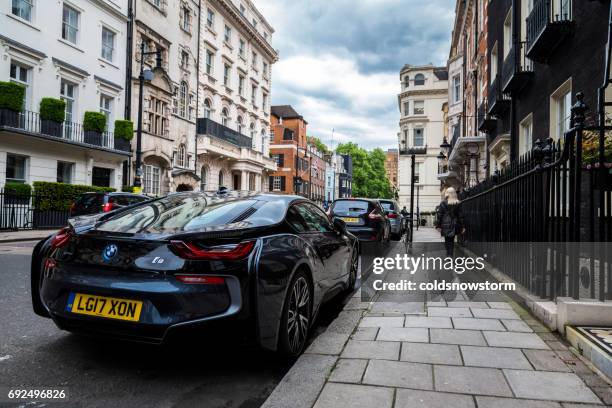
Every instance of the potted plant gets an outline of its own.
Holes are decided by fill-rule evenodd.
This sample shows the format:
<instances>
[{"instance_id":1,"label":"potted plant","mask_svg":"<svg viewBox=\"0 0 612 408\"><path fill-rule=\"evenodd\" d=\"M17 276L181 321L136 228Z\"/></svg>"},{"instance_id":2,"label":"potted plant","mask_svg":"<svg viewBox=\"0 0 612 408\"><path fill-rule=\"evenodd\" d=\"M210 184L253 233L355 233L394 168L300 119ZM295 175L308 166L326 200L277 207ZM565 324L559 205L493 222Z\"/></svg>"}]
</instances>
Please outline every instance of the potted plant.
<instances>
[{"instance_id":1,"label":"potted plant","mask_svg":"<svg viewBox=\"0 0 612 408\"><path fill-rule=\"evenodd\" d=\"M19 127L19 114L23 109L25 93L25 88L21 85L9 82L0 82L0 126Z\"/></svg>"},{"instance_id":2,"label":"potted plant","mask_svg":"<svg viewBox=\"0 0 612 408\"><path fill-rule=\"evenodd\" d=\"M90 144L101 146L103 145L102 140L102 133L104 132L106 125L106 117L103 113L92 111L86 111L84 114L83 126L84 134L84 142Z\"/></svg>"},{"instance_id":3,"label":"potted plant","mask_svg":"<svg viewBox=\"0 0 612 408\"><path fill-rule=\"evenodd\" d=\"M130 141L132 140L134 131L133 130L133 123L128 120L116 120L114 127L114 148L117 150L127 151L129 152L131 148L131 144Z\"/></svg>"},{"instance_id":4,"label":"potted plant","mask_svg":"<svg viewBox=\"0 0 612 408\"><path fill-rule=\"evenodd\" d=\"M39 108L41 124L41 133L57 137L62 137L62 124L65 118L65 110L66 104L64 100L46 97L41 99Z\"/></svg>"}]
</instances>

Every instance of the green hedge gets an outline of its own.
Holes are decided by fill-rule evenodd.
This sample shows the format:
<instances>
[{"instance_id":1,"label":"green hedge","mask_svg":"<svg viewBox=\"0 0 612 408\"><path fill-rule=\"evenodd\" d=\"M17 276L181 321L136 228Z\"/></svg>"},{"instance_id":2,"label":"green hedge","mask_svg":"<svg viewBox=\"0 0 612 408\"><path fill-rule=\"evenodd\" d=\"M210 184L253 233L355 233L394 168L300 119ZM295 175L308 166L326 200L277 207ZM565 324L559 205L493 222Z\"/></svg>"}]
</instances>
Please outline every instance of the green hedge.
<instances>
[{"instance_id":1,"label":"green hedge","mask_svg":"<svg viewBox=\"0 0 612 408\"><path fill-rule=\"evenodd\" d=\"M23 109L25 93L25 88L21 85L9 82L0 82L0 108L8 109L17 112L21 111Z\"/></svg>"},{"instance_id":2,"label":"green hedge","mask_svg":"<svg viewBox=\"0 0 612 408\"><path fill-rule=\"evenodd\" d=\"M48 120L60 123L64 122L65 118L65 110L66 104L64 100L53 98L46 97L41 99L39 108L40 116L40 120Z\"/></svg>"},{"instance_id":3,"label":"green hedge","mask_svg":"<svg viewBox=\"0 0 612 408\"><path fill-rule=\"evenodd\" d=\"M84 114L83 127L84 131L90 131L102 133L105 129L106 125L106 117L103 113L92 111L86 111Z\"/></svg>"},{"instance_id":4,"label":"green hedge","mask_svg":"<svg viewBox=\"0 0 612 408\"><path fill-rule=\"evenodd\" d=\"M31 195L32 187L28 184L12 182L7 182L4 187L4 192L6 195L10 195L14 197L23 198L29 198Z\"/></svg>"},{"instance_id":5,"label":"green hedge","mask_svg":"<svg viewBox=\"0 0 612 408\"><path fill-rule=\"evenodd\" d=\"M127 141L131 141L134 135L133 127L133 123L128 120L116 120L114 128L114 137L123 139Z\"/></svg>"},{"instance_id":6,"label":"green hedge","mask_svg":"<svg viewBox=\"0 0 612 408\"><path fill-rule=\"evenodd\" d=\"M111 192L116 190L112 188L83 185L68 184L51 182L34 181L33 185L36 195L36 199L34 203L34 207L39 210L68 210L79 194L90 192Z\"/></svg>"}]
</instances>

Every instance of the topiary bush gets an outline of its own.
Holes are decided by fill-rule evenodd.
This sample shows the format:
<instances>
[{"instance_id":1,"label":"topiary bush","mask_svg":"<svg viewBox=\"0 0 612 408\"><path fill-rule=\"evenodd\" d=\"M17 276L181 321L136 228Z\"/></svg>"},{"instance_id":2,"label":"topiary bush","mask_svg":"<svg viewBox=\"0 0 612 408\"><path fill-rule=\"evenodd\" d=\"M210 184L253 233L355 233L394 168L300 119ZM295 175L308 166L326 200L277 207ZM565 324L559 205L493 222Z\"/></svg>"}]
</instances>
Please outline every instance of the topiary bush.
<instances>
[{"instance_id":1,"label":"topiary bush","mask_svg":"<svg viewBox=\"0 0 612 408\"><path fill-rule=\"evenodd\" d=\"M133 122L128 120L116 120L114 130L114 136L127 141L131 141L134 135Z\"/></svg>"},{"instance_id":2,"label":"topiary bush","mask_svg":"<svg viewBox=\"0 0 612 408\"><path fill-rule=\"evenodd\" d=\"M23 198L30 198L32 187L28 184L12 182L7 182L4 187L4 194L9 195L16 197Z\"/></svg>"},{"instance_id":3,"label":"topiary bush","mask_svg":"<svg viewBox=\"0 0 612 408\"><path fill-rule=\"evenodd\" d=\"M87 132L96 132L101 133L105 130L106 124L106 117L103 113L92 111L86 111L84 114L83 126L83 130Z\"/></svg>"},{"instance_id":4,"label":"topiary bush","mask_svg":"<svg viewBox=\"0 0 612 408\"><path fill-rule=\"evenodd\" d=\"M53 98L46 97L41 99L39 109L40 119L52 121L58 123L64 122L65 116L65 112L66 104L64 100Z\"/></svg>"},{"instance_id":5,"label":"topiary bush","mask_svg":"<svg viewBox=\"0 0 612 408\"><path fill-rule=\"evenodd\" d=\"M25 88L21 85L9 82L0 82L0 109L8 109L15 112L19 112L23 109L25 94Z\"/></svg>"},{"instance_id":6,"label":"topiary bush","mask_svg":"<svg viewBox=\"0 0 612 408\"><path fill-rule=\"evenodd\" d=\"M88 192L111 192L116 190L112 188L84 185L66 184L62 183L35 181L33 185L35 193L34 208L38 210L57 210L64 211L68 210L72 204L80 194Z\"/></svg>"}]
</instances>

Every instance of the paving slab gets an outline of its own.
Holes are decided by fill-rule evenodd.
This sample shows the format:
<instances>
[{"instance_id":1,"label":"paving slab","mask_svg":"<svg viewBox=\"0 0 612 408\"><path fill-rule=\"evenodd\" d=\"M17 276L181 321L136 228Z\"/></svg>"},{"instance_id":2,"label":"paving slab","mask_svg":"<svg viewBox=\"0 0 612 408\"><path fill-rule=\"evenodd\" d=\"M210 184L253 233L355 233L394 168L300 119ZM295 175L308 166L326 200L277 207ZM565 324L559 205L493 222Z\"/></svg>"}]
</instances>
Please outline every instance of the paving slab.
<instances>
[{"instance_id":1,"label":"paving slab","mask_svg":"<svg viewBox=\"0 0 612 408\"><path fill-rule=\"evenodd\" d=\"M520 320L508 319L502 319L501 321L508 331L517 332L533 332L533 330L524 322Z\"/></svg>"},{"instance_id":2,"label":"paving slab","mask_svg":"<svg viewBox=\"0 0 612 408\"><path fill-rule=\"evenodd\" d=\"M368 365L363 380L364 384L398 387L429 390L433 390L432 365L399 361L371 360Z\"/></svg>"},{"instance_id":3,"label":"paving slab","mask_svg":"<svg viewBox=\"0 0 612 408\"><path fill-rule=\"evenodd\" d=\"M555 352L550 350L523 350L524 354L536 370L545 371L567 372L571 372L571 370Z\"/></svg>"},{"instance_id":4,"label":"paving slab","mask_svg":"<svg viewBox=\"0 0 612 408\"><path fill-rule=\"evenodd\" d=\"M401 350L400 360L404 361L424 363L448 365L462 365L462 360L458 345L444 344L410 343L403 343Z\"/></svg>"},{"instance_id":5,"label":"paving slab","mask_svg":"<svg viewBox=\"0 0 612 408\"><path fill-rule=\"evenodd\" d=\"M392 313L411 314L424 313L424 302L375 302L372 307L371 310L372 313Z\"/></svg>"},{"instance_id":6,"label":"paving slab","mask_svg":"<svg viewBox=\"0 0 612 408\"><path fill-rule=\"evenodd\" d=\"M473 398L470 396L458 394L443 393L431 391L426 391L403 389L397 389L394 408L475 408Z\"/></svg>"},{"instance_id":7,"label":"paving slab","mask_svg":"<svg viewBox=\"0 0 612 408\"><path fill-rule=\"evenodd\" d=\"M587 404L582 404L566 403L562 403L562 407L565 408L602 408L602 406L601 405Z\"/></svg>"},{"instance_id":8,"label":"paving slab","mask_svg":"<svg viewBox=\"0 0 612 408\"><path fill-rule=\"evenodd\" d=\"M361 298L357 298L353 297L348 301L346 305L345 304L343 310L366 310L370 306L370 302L363 302L362 303Z\"/></svg>"},{"instance_id":9,"label":"paving slab","mask_svg":"<svg viewBox=\"0 0 612 408\"><path fill-rule=\"evenodd\" d=\"M434 370L435 388L439 391L496 396L512 396L512 393L501 371L496 369L488 368L466 367L447 366L435 365Z\"/></svg>"},{"instance_id":10,"label":"paving slab","mask_svg":"<svg viewBox=\"0 0 612 408\"><path fill-rule=\"evenodd\" d=\"M453 307L470 308L468 307L475 308L479 308L488 309L489 305L485 302L465 301L449 301L451 302L447 302L448 307Z\"/></svg>"},{"instance_id":11,"label":"paving slab","mask_svg":"<svg viewBox=\"0 0 612 408\"><path fill-rule=\"evenodd\" d=\"M526 349L549 349L545 342L534 333L506 332L501 332L487 331L482 333L486 339L489 346L498 347L523 348Z\"/></svg>"},{"instance_id":12,"label":"paving slab","mask_svg":"<svg viewBox=\"0 0 612 408\"><path fill-rule=\"evenodd\" d=\"M439 300L430 300L426 302L428 308L429 307L445 307L447 306L447 302L446 301L442 299L437 299Z\"/></svg>"},{"instance_id":13,"label":"paving slab","mask_svg":"<svg viewBox=\"0 0 612 408\"><path fill-rule=\"evenodd\" d=\"M532 368L529 362L519 349L506 348L467 346L461 346L461 350L465 366L489 367L494 368L507 368L531 370Z\"/></svg>"},{"instance_id":14,"label":"paving slab","mask_svg":"<svg viewBox=\"0 0 612 408\"><path fill-rule=\"evenodd\" d=\"M362 317L364 311L360 310L345 310L340 312L337 318L327 327L326 331L340 332L345 333L352 333L358 324Z\"/></svg>"},{"instance_id":15,"label":"paving slab","mask_svg":"<svg viewBox=\"0 0 612 408\"><path fill-rule=\"evenodd\" d=\"M379 328L375 327L358 327L353 334L352 333L351 339L356 340L375 340L376 336L378 332Z\"/></svg>"},{"instance_id":16,"label":"paving slab","mask_svg":"<svg viewBox=\"0 0 612 408\"><path fill-rule=\"evenodd\" d=\"M535 371L513 370L503 370L509 384L517 397L522 398L573 402L600 403L599 398L581 381L579 377L572 373L566 373Z\"/></svg>"},{"instance_id":17,"label":"paving slab","mask_svg":"<svg viewBox=\"0 0 612 408\"><path fill-rule=\"evenodd\" d=\"M368 362L368 360L352 359L339 359L334 368L329 379L330 381L356 383L360 383L364 372Z\"/></svg>"},{"instance_id":18,"label":"paving slab","mask_svg":"<svg viewBox=\"0 0 612 408\"><path fill-rule=\"evenodd\" d=\"M399 341L418 342L425 343L429 342L429 334L427 328L382 327L379 331L376 340L381 341Z\"/></svg>"},{"instance_id":19,"label":"paving slab","mask_svg":"<svg viewBox=\"0 0 612 408\"><path fill-rule=\"evenodd\" d=\"M453 324L455 329L483 330L498 331L506 331L506 330L499 320L493 319L464 318L452 318Z\"/></svg>"},{"instance_id":20,"label":"paving slab","mask_svg":"<svg viewBox=\"0 0 612 408\"><path fill-rule=\"evenodd\" d=\"M404 327L404 317L380 317L366 316L360 321L359 327Z\"/></svg>"},{"instance_id":21,"label":"paving slab","mask_svg":"<svg viewBox=\"0 0 612 408\"><path fill-rule=\"evenodd\" d=\"M394 360L398 360L400 349L400 342L365 341L359 340L349 340L346 345L341 356L345 358L372 359Z\"/></svg>"},{"instance_id":22,"label":"paving slab","mask_svg":"<svg viewBox=\"0 0 612 408\"><path fill-rule=\"evenodd\" d=\"M304 353L339 355L342 351L346 342L350 338L350 333L342 333L325 331L318 336L307 349Z\"/></svg>"},{"instance_id":23,"label":"paving slab","mask_svg":"<svg viewBox=\"0 0 612 408\"><path fill-rule=\"evenodd\" d=\"M442 329L430 329L430 339L431 343L453 344L464 345L486 346L487 344L481 332L472 330Z\"/></svg>"},{"instance_id":24,"label":"paving slab","mask_svg":"<svg viewBox=\"0 0 612 408\"><path fill-rule=\"evenodd\" d=\"M447 317L440 317L418 316L406 316L404 324L405 327L412 327L435 328L453 328L451 318Z\"/></svg>"},{"instance_id":25,"label":"paving slab","mask_svg":"<svg viewBox=\"0 0 612 408\"><path fill-rule=\"evenodd\" d=\"M491 301L486 303L491 307L489 308L500 309L505 309L512 310L512 308L510 304L506 302L497 302Z\"/></svg>"},{"instance_id":26,"label":"paving slab","mask_svg":"<svg viewBox=\"0 0 612 408\"><path fill-rule=\"evenodd\" d=\"M560 404L556 402L548 401L503 398L494 397L476 396L478 408L561 408Z\"/></svg>"},{"instance_id":27,"label":"paving slab","mask_svg":"<svg viewBox=\"0 0 612 408\"><path fill-rule=\"evenodd\" d=\"M479 318L507 319L515 319L520 320L520 316L512 310L504 309L486 309L472 308L471 310L474 317Z\"/></svg>"},{"instance_id":28,"label":"paving slab","mask_svg":"<svg viewBox=\"0 0 612 408\"><path fill-rule=\"evenodd\" d=\"M551 349L556 350L562 351L563 350L568 350L568 347L561 342L557 340L553 340L551 341L545 341L546 343Z\"/></svg>"},{"instance_id":29,"label":"paving slab","mask_svg":"<svg viewBox=\"0 0 612 408\"><path fill-rule=\"evenodd\" d=\"M438 316L449 317L472 317L472 313L471 313L469 308L459 308L437 307L430 307L427 311L429 316L434 317Z\"/></svg>"},{"instance_id":30,"label":"paving slab","mask_svg":"<svg viewBox=\"0 0 612 408\"><path fill-rule=\"evenodd\" d=\"M360 385L333 383L327 383L313 408L369 408L373 407L382 408L391 408L393 403L394 389L390 388L379 387ZM289 407L293 408L295 405L286 405L285 408Z\"/></svg>"}]
</instances>

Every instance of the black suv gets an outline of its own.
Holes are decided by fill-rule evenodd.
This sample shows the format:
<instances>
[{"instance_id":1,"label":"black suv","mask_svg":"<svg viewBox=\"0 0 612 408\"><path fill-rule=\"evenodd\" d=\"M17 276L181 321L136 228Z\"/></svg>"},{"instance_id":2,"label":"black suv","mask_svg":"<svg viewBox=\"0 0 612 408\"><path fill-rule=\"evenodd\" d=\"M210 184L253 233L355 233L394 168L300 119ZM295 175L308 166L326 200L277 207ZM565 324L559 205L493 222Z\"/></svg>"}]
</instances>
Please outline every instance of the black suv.
<instances>
[{"instance_id":1,"label":"black suv","mask_svg":"<svg viewBox=\"0 0 612 408\"><path fill-rule=\"evenodd\" d=\"M377 241L379 242L388 241L390 236L390 223L385 211L378 200L363 198L357 198L353 199L336 199L331 207L330 216L342 219L346 224L347 230L357 237L361 241Z\"/></svg>"},{"instance_id":2,"label":"black suv","mask_svg":"<svg viewBox=\"0 0 612 408\"><path fill-rule=\"evenodd\" d=\"M144 195L120 192L91 192L80 194L70 208L70 217L85 215L95 214L103 212L109 212L116 209L146 201L148 201L150 198Z\"/></svg>"}]
</instances>

